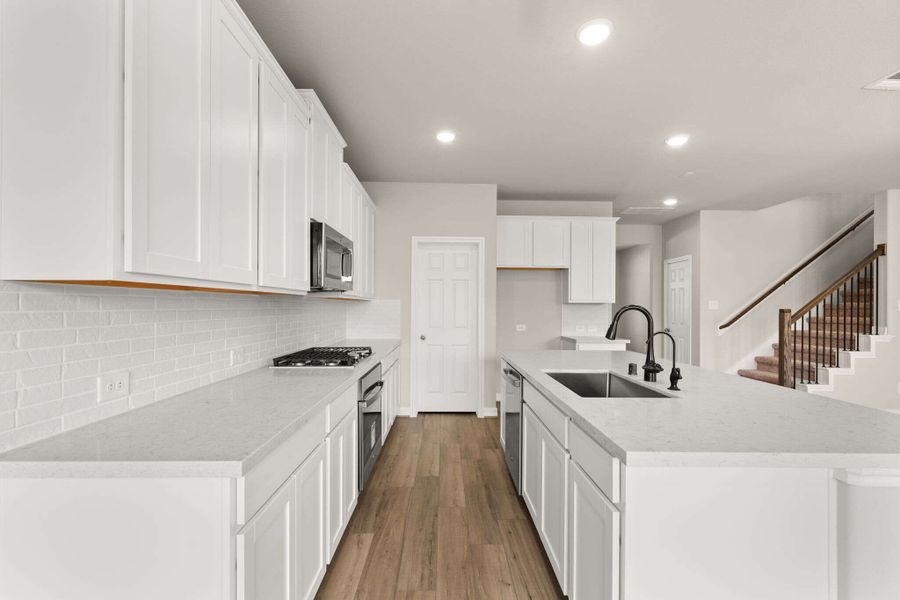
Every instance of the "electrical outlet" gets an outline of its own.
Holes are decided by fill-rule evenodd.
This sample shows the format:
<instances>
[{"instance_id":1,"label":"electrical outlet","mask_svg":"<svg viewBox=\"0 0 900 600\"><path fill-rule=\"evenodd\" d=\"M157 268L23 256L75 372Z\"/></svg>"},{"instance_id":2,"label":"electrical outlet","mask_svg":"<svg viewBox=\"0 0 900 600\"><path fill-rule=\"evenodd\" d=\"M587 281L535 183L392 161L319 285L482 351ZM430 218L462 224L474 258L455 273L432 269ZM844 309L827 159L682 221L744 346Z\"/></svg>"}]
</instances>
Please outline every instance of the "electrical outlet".
<instances>
[{"instance_id":1,"label":"electrical outlet","mask_svg":"<svg viewBox=\"0 0 900 600\"><path fill-rule=\"evenodd\" d=\"M597 333L598 331L598 329L596 325L592 325L588 326L588 332L591 333Z\"/></svg>"},{"instance_id":2,"label":"electrical outlet","mask_svg":"<svg viewBox=\"0 0 900 600\"><path fill-rule=\"evenodd\" d=\"M516 324L516 331L519 332L523 332L527 330L527 328L526 324Z\"/></svg>"},{"instance_id":3,"label":"electrical outlet","mask_svg":"<svg viewBox=\"0 0 900 600\"><path fill-rule=\"evenodd\" d=\"M243 348L236 348L231 350L230 355L230 365L232 366L241 364L245 361L245 357Z\"/></svg>"},{"instance_id":4,"label":"electrical outlet","mask_svg":"<svg viewBox=\"0 0 900 600\"><path fill-rule=\"evenodd\" d=\"M97 378L98 402L104 402L129 395L130 391L130 371L122 371L116 373L104 375Z\"/></svg>"},{"instance_id":5,"label":"electrical outlet","mask_svg":"<svg viewBox=\"0 0 900 600\"><path fill-rule=\"evenodd\" d=\"M576 333L584 333L585 331L585 326L583 325L576 325L575 329Z\"/></svg>"}]
</instances>

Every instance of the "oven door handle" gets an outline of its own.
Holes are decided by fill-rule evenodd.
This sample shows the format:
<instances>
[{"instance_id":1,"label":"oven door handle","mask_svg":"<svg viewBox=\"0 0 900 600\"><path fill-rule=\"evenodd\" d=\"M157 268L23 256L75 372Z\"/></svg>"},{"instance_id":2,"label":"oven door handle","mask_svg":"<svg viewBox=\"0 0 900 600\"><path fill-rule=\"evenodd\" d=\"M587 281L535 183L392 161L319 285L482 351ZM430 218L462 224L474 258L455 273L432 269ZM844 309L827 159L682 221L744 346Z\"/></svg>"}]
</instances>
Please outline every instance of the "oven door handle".
<instances>
[{"instance_id":1,"label":"oven door handle","mask_svg":"<svg viewBox=\"0 0 900 600\"><path fill-rule=\"evenodd\" d=\"M384 385L384 381L378 381L371 386L365 391L364 396L362 402L367 406L371 405L380 395L382 391Z\"/></svg>"}]
</instances>

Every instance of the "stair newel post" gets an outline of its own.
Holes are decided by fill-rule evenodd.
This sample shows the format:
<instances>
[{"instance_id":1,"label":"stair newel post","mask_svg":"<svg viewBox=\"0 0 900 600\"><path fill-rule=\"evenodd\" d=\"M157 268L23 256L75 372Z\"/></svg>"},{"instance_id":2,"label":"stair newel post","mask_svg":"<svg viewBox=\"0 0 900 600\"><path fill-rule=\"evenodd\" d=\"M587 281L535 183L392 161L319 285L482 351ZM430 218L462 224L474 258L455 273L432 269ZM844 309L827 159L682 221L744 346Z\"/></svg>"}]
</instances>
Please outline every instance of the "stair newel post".
<instances>
[{"instance_id":1,"label":"stair newel post","mask_svg":"<svg viewBox=\"0 0 900 600\"><path fill-rule=\"evenodd\" d=\"M787 387L793 387L793 366L792 343L790 332L791 331L792 309L780 309L778 320L778 347L779 385Z\"/></svg>"}]
</instances>

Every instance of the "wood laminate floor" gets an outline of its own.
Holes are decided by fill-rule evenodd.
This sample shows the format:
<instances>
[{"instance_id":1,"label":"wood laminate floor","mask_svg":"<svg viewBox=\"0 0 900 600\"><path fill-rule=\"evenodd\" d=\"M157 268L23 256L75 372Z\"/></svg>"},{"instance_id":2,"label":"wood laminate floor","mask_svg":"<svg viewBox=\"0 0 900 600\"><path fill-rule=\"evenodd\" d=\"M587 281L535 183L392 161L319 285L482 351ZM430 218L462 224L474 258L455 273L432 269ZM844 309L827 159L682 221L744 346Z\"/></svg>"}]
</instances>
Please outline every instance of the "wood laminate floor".
<instances>
[{"instance_id":1,"label":"wood laminate floor","mask_svg":"<svg viewBox=\"0 0 900 600\"><path fill-rule=\"evenodd\" d=\"M523 503L516 496L498 441L498 419L479 419L470 414L421 414L416 418L398 418L358 505L319 592L317 599L479 600L560 599L562 595Z\"/></svg>"}]
</instances>

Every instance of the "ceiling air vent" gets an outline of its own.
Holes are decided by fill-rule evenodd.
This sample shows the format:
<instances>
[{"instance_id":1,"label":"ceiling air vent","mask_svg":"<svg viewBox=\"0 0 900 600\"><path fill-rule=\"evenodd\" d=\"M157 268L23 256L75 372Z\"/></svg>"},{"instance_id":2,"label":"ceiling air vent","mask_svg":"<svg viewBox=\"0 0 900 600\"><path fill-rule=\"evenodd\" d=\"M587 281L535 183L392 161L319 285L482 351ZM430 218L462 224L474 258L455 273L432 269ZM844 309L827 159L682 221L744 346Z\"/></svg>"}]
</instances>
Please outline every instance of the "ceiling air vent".
<instances>
[{"instance_id":1,"label":"ceiling air vent","mask_svg":"<svg viewBox=\"0 0 900 600\"><path fill-rule=\"evenodd\" d=\"M880 79L864 87L863 89L889 91L900 91L900 71Z\"/></svg>"},{"instance_id":2,"label":"ceiling air vent","mask_svg":"<svg viewBox=\"0 0 900 600\"><path fill-rule=\"evenodd\" d=\"M649 215L674 210L674 207L666 206L632 206L634 207L629 207L621 211L621 214L626 215Z\"/></svg>"}]
</instances>

